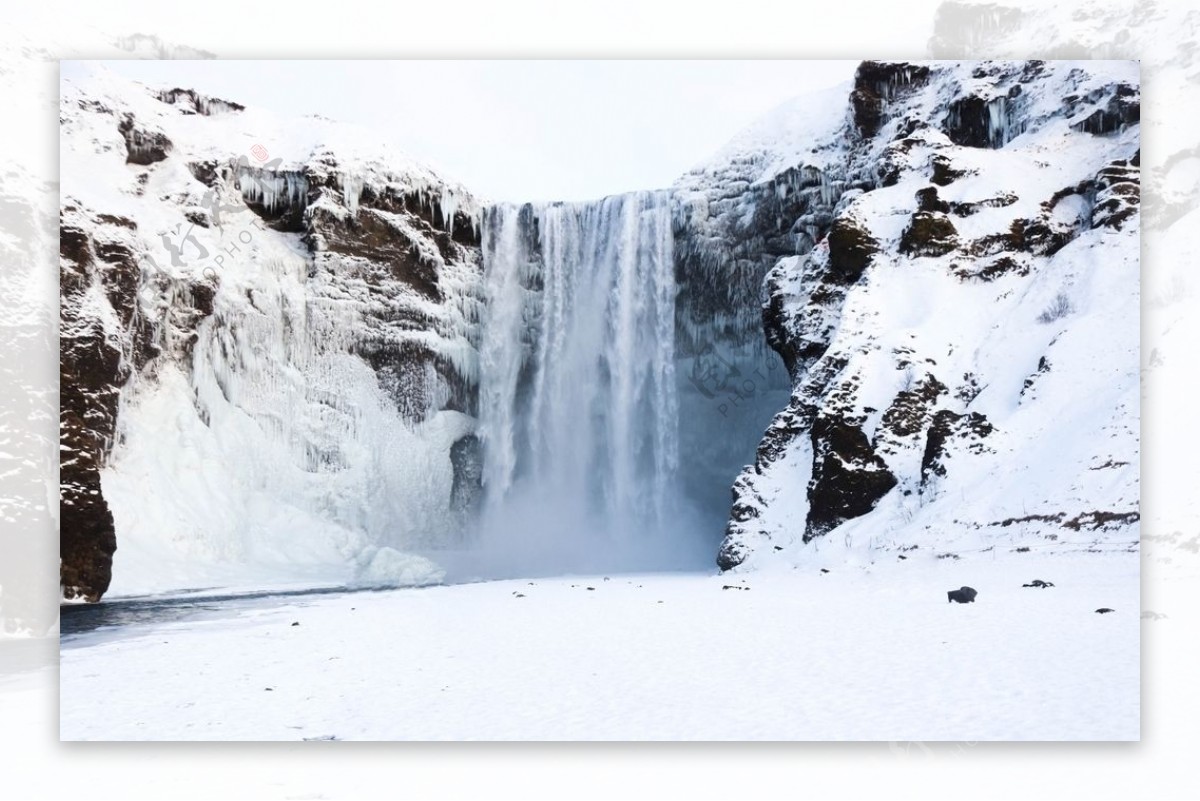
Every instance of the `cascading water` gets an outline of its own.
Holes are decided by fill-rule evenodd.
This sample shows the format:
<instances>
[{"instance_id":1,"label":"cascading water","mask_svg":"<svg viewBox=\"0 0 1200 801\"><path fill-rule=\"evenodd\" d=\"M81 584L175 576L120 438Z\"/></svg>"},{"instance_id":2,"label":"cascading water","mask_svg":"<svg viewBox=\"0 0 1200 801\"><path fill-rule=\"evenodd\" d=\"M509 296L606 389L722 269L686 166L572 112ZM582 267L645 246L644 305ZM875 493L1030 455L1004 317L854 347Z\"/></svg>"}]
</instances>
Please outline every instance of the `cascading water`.
<instances>
[{"instance_id":1,"label":"cascading water","mask_svg":"<svg viewBox=\"0 0 1200 801\"><path fill-rule=\"evenodd\" d=\"M598 202L494 207L485 215L483 241L487 303L480 367L480 427L484 445L484 507L480 523L482 546L492 560L507 554L510 571L644 567L673 550L676 564L685 515L677 488L679 423L675 354L675 283L670 192L638 192L606 198Z\"/></svg>"}]
</instances>

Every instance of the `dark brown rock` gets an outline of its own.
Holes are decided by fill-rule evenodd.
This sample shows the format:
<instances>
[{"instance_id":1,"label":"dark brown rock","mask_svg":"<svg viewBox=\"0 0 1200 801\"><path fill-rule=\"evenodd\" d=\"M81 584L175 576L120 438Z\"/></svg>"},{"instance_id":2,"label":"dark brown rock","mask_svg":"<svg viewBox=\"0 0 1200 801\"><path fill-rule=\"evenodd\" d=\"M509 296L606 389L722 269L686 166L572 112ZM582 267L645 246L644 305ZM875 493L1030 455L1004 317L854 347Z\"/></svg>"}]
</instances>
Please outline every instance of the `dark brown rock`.
<instances>
[{"instance_id":1,"label":"dark brown rock","mask_svg":"<svg viewBox=\"0 0 1200 801\"><path fill-rule=\"evenodd\" d=\"M117 126L125 141L127 149L126 162L131 164L148 165L164 160L172 149L172 144L164 132L147 129L139 125L132 114L126 114Z\"/></svg>"},{"instance_id":2,"label":"dark brown rock","mask_svg":"<svg viewBox=\"0 0 1200 801\"><path fill-rule=\"evenodd\" d=\"M896 486L897 480L877 454L860 426L844 418L822 413L817 416L810 431L814 455L813 476L808 489L809 511L803 540L807 542L815 537L823 535L843 522L863 515L872 510L881 498Z\"/></svg>"},{"instance_id":3,"label":"dark brown rock","mask_svg":"<svg viewBox=\"0 0 1200 801\"><path fill-rule=\"evenodd\" d=\"M954 168L953 163L949 157L942 154L937 154L931 158L932 171L930 181L938 186L946 186L958 179L967 175L967 171Z\"/></svg>"},{"instance_id":4,"label":"dark brown rock","mask_svg":"<svg viewBox=\"0 0 1200 801\"><path fill-rule=\"evenodd\" d=\"M975 412L961 414L944 409L934 413L928 429L925 447L921 464L921 482L923 490L935 477L943 477L947 475L945 459L950 442L955 439L965 440L974 452L983 452L983 446L979 441L991 435L995 429L983 414Z\"/></svg>"},{"instance_id":5,"label":"dark brown rock","mask_svg":"<svg viewBox=\"0 0 1200 801\"><path fill-rule=\"evenodd\" d=\"M840 215L833 223L827 236L829 251L829 264L828 277L831 282L843 285L855 284L870 264L871 259L879 250L879 244L858 220L848 215Z\"/></svg>"},{"instance_id":6,"label":"dark brown rock","mask_svg":"<svg viewBox=\"0 0 1200 801\"><path fill-rule=\"evenodd\" d=\"M945 214L934 211L917 211L911 219L901 238L899 247L901 252L910 256L942 256L955 250L959 244L957 232L953 224Z\"/></svg>"},{"instance_id":7,"label":"dark brown rock","mask_svg":"<svg viewBox=\"0 0 1200 801\"><path fill-rule=\"evenodd\" d=\"M888 103L898 95L924 83L930 74L929 68L924 65L901 62L865 61L858 66L850 99L854 123L860 137L869 138L876 135L886 120Z\"/></svg>"}]
</instances>

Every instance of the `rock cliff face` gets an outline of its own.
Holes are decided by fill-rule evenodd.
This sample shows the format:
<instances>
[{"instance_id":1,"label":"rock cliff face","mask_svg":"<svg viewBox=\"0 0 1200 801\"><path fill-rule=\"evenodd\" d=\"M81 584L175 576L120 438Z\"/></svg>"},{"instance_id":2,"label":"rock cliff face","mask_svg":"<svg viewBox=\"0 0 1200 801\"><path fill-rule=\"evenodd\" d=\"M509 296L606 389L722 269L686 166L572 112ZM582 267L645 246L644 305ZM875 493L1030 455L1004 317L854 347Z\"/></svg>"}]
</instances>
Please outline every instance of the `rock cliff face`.
<instances>
[{"instance_id":1,"label":"rock cliff face","mask_svg":"<svg viewBox=\"0 0 1200 801\"><path fill-rule=\"evenodd\" d=\"M374 564L382 549L456 548L476 518L484 480L564 482L590 511L598 465L612 465L609 502L682 500L671 526L687 536L710 529L721 569L919 548L945 553L1011 547L1128 547L1138 539L1137 334L1140 95L1134 66L1120 62L863 62L852 84L782 106L666 190L571 204L484 208L469 192L351 128L312 118L285 124L254 110L184 88L154 90L99 72L62 92L61 316L62 582L65 597L93 600L132 575L138 590L296 578L346 580L328 567ZM574 473L562 469L592 392L582 376L615 399L591 412L588 447L575 447ZM605 276L640 293L579 292ZM484 273L484 235L492 263L513 274ZM566 330L592 332L594 342L559 337Z\"/></svg>"},{"instance_id":2,"label":"rock cliff face","mask_svg":"<svg viewBox=\"0 0 1200 801\"><path fill-rule=\"evenodd\" d=\"M468 193L377 145L364 146L320 121L286 134L242 106L184 89L157 92L102 75L63 93L64 174L61 237L62 496L61 577L64 597L96 600L109 588L114 555L143 576L160 571L165 588L184 567L201 579L230 580L221 564L290 567L353 560L359 551L457 533L479 496L479 442L473 433L480 288L478 205Z\"/></svg>"},{"instance_id":3,"label":"rock cliff face","mask_svg":"<svg viewBox=\"0 0 1200 801\"><path fill-rule=\"evenodd\" d=\"M1012 542L1100 547L1136 547L1138 436L1137 364L1138 87L1133 65L1037 62L865 63L858 70L842 127L829 131L821 171L844 187L812 236L815 246L779 260L768 274L764 319L768 341L783 358L794 381L791 401L769 426L754 462L736 480L731 517L717 561L722 569L769 560L804 560L831 534L839 533L837 547L984 550ZM1062 529L1069 520L1088 520L1080 527Z\"/></svg>"}]
</instances>

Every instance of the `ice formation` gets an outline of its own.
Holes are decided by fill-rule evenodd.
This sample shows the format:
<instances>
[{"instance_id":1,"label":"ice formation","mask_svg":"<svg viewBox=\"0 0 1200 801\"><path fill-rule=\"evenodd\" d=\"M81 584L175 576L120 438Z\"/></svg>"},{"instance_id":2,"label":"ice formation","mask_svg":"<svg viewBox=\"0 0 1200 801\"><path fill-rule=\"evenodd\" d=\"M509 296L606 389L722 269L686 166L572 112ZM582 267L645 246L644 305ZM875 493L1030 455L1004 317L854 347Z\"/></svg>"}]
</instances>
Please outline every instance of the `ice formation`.
<instances>
[{"instance_id":1,"label":"ice formation","mask_svg":"<svg viewBox=\"0 0 1200 801\"><path fill-rule=\"evenodd\" d=\"M307 204L308 188L308 179L302 172L295 170L272 170L241 167L238 173L238 187L243 197L247 202L260 204L269 212L285 211L304 208Z\"/></svg>"},{"instance_id":2,"label":"ice formation","mask_svg":"<svg viewBox=\"0 0 1200 801\"><path fill-rule=\"evenodd\" d=\"M667 190L636 192L589 202L486 206L460 185L345 127L308 118L292 126L178 89L158 94L101 74L63 98L64 225L64 258L89 282L69 299L64 335L102 331L120 353L110 389L120 394L119 423L98 444L104 495L118 530L117 586L124 591L230 580L229 565L272 576L299 566L337 566L338 576L407 574L411 552L474 551L473 576L546 570L681 566L688 551L710 566L723 532L758 563L810 554L809 541L833 531L896 543L928 537L925 525L961 529L946 492L980 491L972 533L1017 517L995 482L971 484L1003 452L1007 464L1053 463L1055 488L1021 536L1039 536L1069 517L1050 501L1069 496L1116 527L1136 520L1136 438L1131 432L1129 370L1106 377L1079 367L1102 330L1127 358L1126 332L1113 323L1128 302L1136 199L1138 91L1127 67L1001 61L966 64L864 62L854 83L783 105ZM1060 412L1064 385L1094 380L1114 388L1073 446L1049 455L1030 445ZM1104 440L1116 455L1093 470L1084 442ZM1073 312L1040 325L1038 316L1061 293ZM1092 277L1085 254L1102 246L1112 269ZM1100 280L1112 282L1108 307L1096 300Z\"/></svg>"}]
</instances>

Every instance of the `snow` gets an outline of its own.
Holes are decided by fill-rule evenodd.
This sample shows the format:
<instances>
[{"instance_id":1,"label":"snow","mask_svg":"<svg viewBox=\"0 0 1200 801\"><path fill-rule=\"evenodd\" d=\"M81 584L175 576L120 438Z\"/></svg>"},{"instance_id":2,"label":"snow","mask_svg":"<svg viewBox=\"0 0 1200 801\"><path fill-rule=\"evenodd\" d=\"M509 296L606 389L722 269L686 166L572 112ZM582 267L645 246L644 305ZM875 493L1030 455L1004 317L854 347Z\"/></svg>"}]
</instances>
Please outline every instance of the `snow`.
<instances>
[{"instance_id":1,"label":"snow","mask_svg":"<svg viewBox=\"0 0 1200 801\"><path fill-rule=\"evenodd\" d=\"M204 116L156 99L155 92L91 64L82 77L63 79L61 159L66 217L101 240L117 237L142 263L139 313L154 326L164 355L123 387L116 440L101 481L119 533L111 596L204 586L351 581L366 554L410 552L440 539L455 542L462 536L462 515L446 510L452 479L449 445L472 430L473 420L459 411L442 410L448 392L440 375L426 375L425 407L402 414L384 381L354 352L364 340L426 347L468 382L477 381L478 265L446 258L399 214L376 213L420 245L423 257L438 265L446 302L437 303L405 286L374 288L358 275L359 261L327 253L316 260L297 234L270 230L245 203L257 203L269 211L290 211L307 206L312 175L339 191L322 193L317 204L344 217L356 213L364 186L408 193L474 221L481 214L478 200L368 131L318 118L283 120L253 109ZM173 144L169 156L148 169L128 165L116 121L130 113L139 128L164 132ZM86 295L79 319L100 326L129 358L133 345L99 284ZM198 324L188 317L193 283L215 286L214 313ZM189 167L210 160L231 174L212 191L198 180ZM381 326L377 319L406 315L428 322L418 330ZM403 580L404 568L383 556L376 580ZM191 223L184 212L217 206L211 227ZM136 222L137 230L95 222L97 214L120 215Z\"/></svg>"},{"instance_id":2,"label":"snow","mask_svg":"<svg viewBox=\"0 0 1200 801\"><path fill-rule=\"evenodd\" d=\"M1139 498L1139 243L1136 217L1121 230L1091 229L1091 210L1082 198L1069 199L1055 207L1050 222L1076 238L1052 256L1026 256L1030 274L1008 273L988 282L962 277L960 270L981 268L989 259L958 250L941 257L906 257L899 252L899 241L915 210L914 194L929 186L928 160L935 154L947 155L964 175L936 191L943 202L982 204L973 214L948 216L964 244L1006 233L1015 220L1038 219L1044 201L1138 151L1138 125L1104 137L1073 132L1061 112L1061 98L1073 92L1083 95L1118 79L1137 85L1136 63L1124 62L1050 62L1036 86L1025 85L1022 130L1006 129L1013 117L994 103L992 148L955 147L940 130L920 131L906 155L908 165L895 184L840 199L838 214L852 217L879 242L880 252L836 310L809 304L810 276L822 271L829 250L820 242L809 256L781 259L772 278L785 294L785 311L809 332L828 330L829 350L807 373L818 378L827 365L838 365L836 378L809 403L841 403L863 426L899 483L873 511L828 533L840 548L895 548L932 541L947 549L1059 545L1116 549L1137 548L1139 523L1077 531L1027 518L1058 515L1067 520L1098 511L1137 513ZM811 477L811 447L801 435L780 462L742 474L762 513L744 526L758 548L742 569L750 571L773 561L802 559L809 548L795 533L808 512L802 491ZM958 442L947 456L949 475L928 484L921 475L925 438L897 439L879 430L880 417L901 391L929 373L950 389L932 408L984 414L995 429L969 456ZM987 95L996 77L972 63L921 62L933 68L928 87L897 100L905 114L934 120L950 97L967 90ZM1039 320L1060 295L1069 301L1071 313L1046 323ZM843 153L851 171L857 156Z\"/></svg>"},{"instance_id":3,"label":"snow","mask_svg":"<svg viewBox=\"0 0 1200 801\"><path fill-rule=\"evenodd\" d=\"M169 135L176 149L138 188L116 132L70 103L81 98L65 87L64 195L88 208L127 214L154 233L167 231L204 198L183 161L267 149L272 164L242 168L222 226L195 232L205 249L231 254L210 317L200 324L189 362L163 363L124 391L117 444L102 481L119 530L111 597L197 586L324 585L360 591L222 601L212 613L64 637L62 735L69 739L1130 739L1138 738L1138 525L1054 533L1034 518L1138 509L1137 231L1086 230L1092 209L1077 199L1055 208L1052 225L1080 234L1053 257L1035 257L1030 274L964 281L952 257L900 258L898 247L933 153L951 153L968 174L939 191L942 201L983 205L953 221L965 242L1006 232L1014 219L1037 217L1044 200L1137 148L1137 129L1102 138L1071 132L1057 105L1066 84L1079 93L1133 75L1130 65L1097 64L1080 75L1053 68L1045 92L1021 101L1028 125L1001 99L989 105L993 149L956 148L936 129L915 134L898 184L863 192L856 169L877 161L893 130L850 154L844 87L782 106L668 191L625 195L588 203L488 208L422 167L316 119L284 130L252 110L186 116L98 73L86 90ZM855 216L883 249L839 303L813 312L831 336L826 360L855 391L840 399L857 415L902 481L871 513L802 543L814 446L805 434L765 470L741 476L762 508L744 542L755 553L734 574L560 574L681 560L676 533L703 544L704 526L670 506L685 458L725 447L733 430L685 393L675 337L713 345L718 358L764 350L758 307L744 304L762 265L737 273L717 250L697 268L734 309L676 325L673 226L760 226L761 202L810 197L809 214L779 236L796 247L771 273L798 317L829 247L815 241L832 213ZM320 186L313 211L355 215L366 192L401 185L452 234L465 218L484 234L486 275L478 281L477 264L448 262L428 238L412 237L422 259L437 266L445 304L406 289L372 294L356 257L309 253L296 235L256 228L244 201L295 211ZM431 321L397 340L427 347L481 389L480 425L435 391L417 420L400 417L379 376L351 351L379 305ZM944 478L920 482L924 439L888 436L882 411L930 371L954 386L936 408L984 413L997 430L983 442L950 442ZM489 537L461 553L465 519L446 515L450 446L471 432L484 436ZM940 63L934 90L910 95L904 81L886 90L906 113L932 118L954 91L989 91L988 80ZM151 243L168 295L145 300L142 312L169 320L196 269ZM981 591L976 605L946 605L944 592L967 584ZM120 332L101 292L89 316ZM414 235L405 215L369 209L392 228ZM1070 300L1066 316L1038 321L1058 296ZM1195 185L1186 163L1173 180L1182 194ZM522 216L537 223L537 252L530 248ZM1034 577L1055 581L1048 591L1020 587ZM737 339L749 318L755 345ZM521 579L444 584L496 575ZM755 403L788 403L764 392Z\"/></svg>"},{"instance_id":4,"label":"snow","mask_svg":"<svg viewBox=\"0 0 1200 801\"><path fill-rule=\"evenodd\" d=\"M734 578L703 574L632 574L507 581L401 590L242 601L172 623L136 624L64 637L61 666L61 736L67 740L304 740L628 740L1137 740L1139 736L1138 555L1022 555L939 560L918 549L906 560L840 565L823 574L813 565ZM979 591L974 605L947 604L945 593L966 584ZM1021 587L1038 577L1056 584L1047 590Z\"/></svg>"},{"instance_id":5,"label":"snow","mask_svg":"<svg viewBox=\"0 0 1200 801\"><path fill-rule=\"evenodd\" d=\"M849 81L833 87L800 96L784 103L750 125L703 163L695 167L680 179L679 186L686 189L697 188L715 180L727 180L730 173L741 170L745 180L754 183L766 181L788 168L803 163L815 168L825 167L837 153L827 148L827 143L848 124L848 105L846 101L852 87Z\"/></svg>"}]
</instances>

